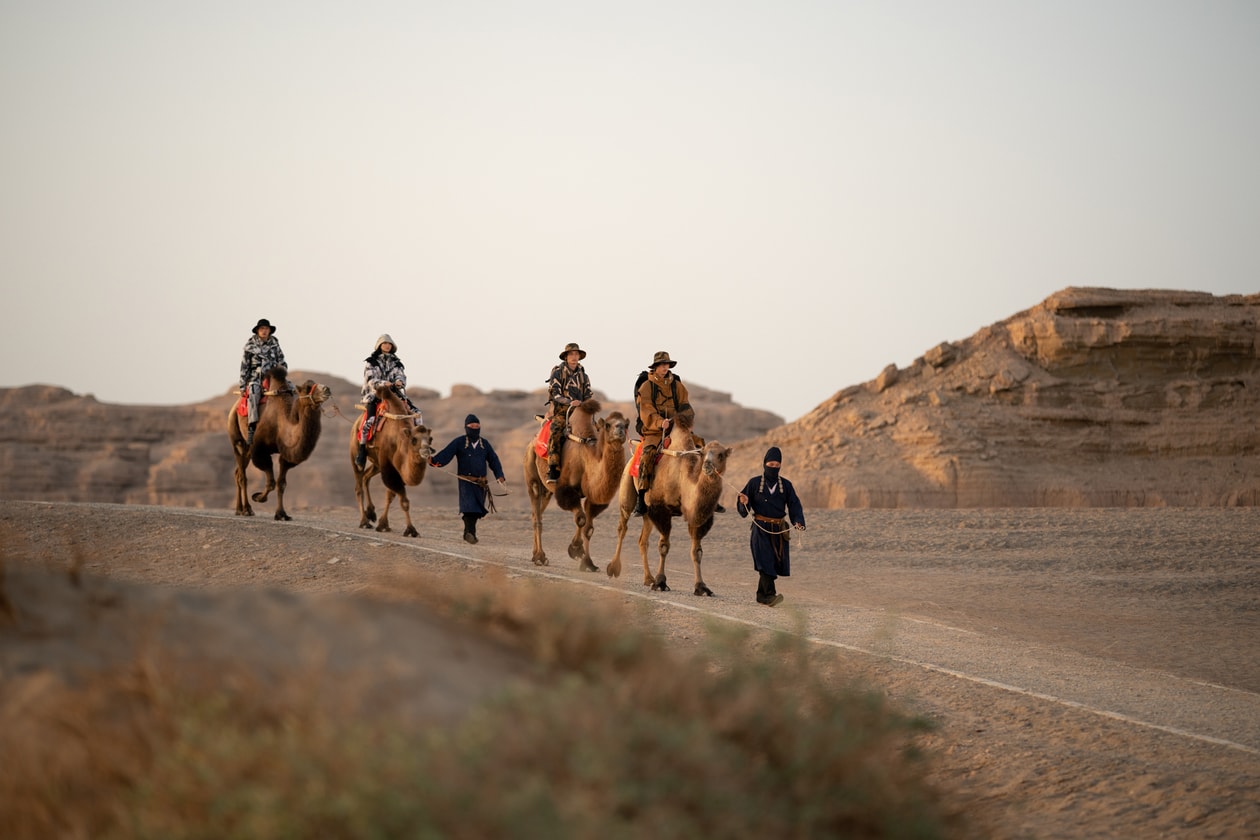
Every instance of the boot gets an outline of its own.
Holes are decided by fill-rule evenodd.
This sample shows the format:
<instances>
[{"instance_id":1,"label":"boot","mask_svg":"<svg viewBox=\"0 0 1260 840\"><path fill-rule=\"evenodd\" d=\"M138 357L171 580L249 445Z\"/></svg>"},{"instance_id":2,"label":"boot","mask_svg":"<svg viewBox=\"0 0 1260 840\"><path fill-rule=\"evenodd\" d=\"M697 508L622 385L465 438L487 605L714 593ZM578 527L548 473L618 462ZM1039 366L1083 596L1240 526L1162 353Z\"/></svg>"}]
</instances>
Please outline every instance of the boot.
<instances>
[{"instance_id":1,"label":"boot","mask_svg":"<svg viewBox=\"0 0 1260 840\"><path fill-rule=\"evenodd\" d=\"M560 477L561 472L559 462L549 463L547 478L547 483L552 484L556 483Z\"/></svg>"},{"instance_id":2,"label":"boot","mask_svg":"<svg viewBox=\"0 0 1260 840\"><path fill-rule=\"evenodd\" d=\"M247 433L245 439L245 446L248 447L252 446L257 423L249 423L247 429Z\"/></svg>"},{"instance_id":3,"label":"boot","mask_svg":"<svg viewBox=\"0 0 1260 840\"><path fill-rule=\"evenodd\" d=\"M476 522L478 518L476 514L464 514L462 518L464 522L464 529L463 538L465 542L474 545L478 543L478 539L476 535Z\"/></svg>"},{"instance_id":4,"label":"boot","mask_svg":"<svg viewBox=\"0 0 1260 840\"><path fill-rule=\"evenodd\" d=\"M361 442L358 445L355 461L355 465L361 470L365 468L367 460L367 445Z\"/></svg>"},{"instance_id":5,"label":"boot","mask_svg":"<svg viewBox=\"0 0 1260 840\"><path fill-rule=\"evenodd\" d=\"M641 517L646 513L647 509L645 498L647 490L638 490L636 505L632 512L633 517Z\"/></svg>"}]
</instances>

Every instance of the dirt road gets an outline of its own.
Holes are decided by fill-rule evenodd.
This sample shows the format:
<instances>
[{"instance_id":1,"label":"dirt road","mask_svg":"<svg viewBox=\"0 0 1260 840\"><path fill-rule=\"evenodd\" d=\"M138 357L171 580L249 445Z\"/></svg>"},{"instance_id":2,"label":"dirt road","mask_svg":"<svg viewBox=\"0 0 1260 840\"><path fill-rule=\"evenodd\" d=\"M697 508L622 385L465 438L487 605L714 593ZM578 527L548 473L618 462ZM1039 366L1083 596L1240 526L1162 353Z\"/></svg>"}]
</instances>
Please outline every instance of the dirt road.
<instances>
[{"instance_id":1,"label":"dirt road","mask_svg":"<svg viewBox=\"0 0 1260 840\"><path fill-rule=\"evenodd\" d=\"M955 793L1001 837L1260 837L1260 654L1260 510L1061 510L808 512L810 528L793 543L793 576L779 580L786 602L774 610L756 604L745 520L723 513L705 543L703 576L716 597L695 597L685 529L676 529L668 572L671 592L650 592L643 586L635 526L625 541L622 578L580 572L565 551L573 527L567 514L549 510L543 534L551 565L532 565L529 514L509 511L485 519L475 547L460 540L460 521L452 510L418 511L419 540L360 530L355 509L299 510L291 523L190 509L0 502L0 520L24 556L65 555L69 543L93 548L85 572L165 587L208 589L274 586L304 592L336 593L362 590L385 559L416 565L440 577L503 570L510 580L530 576L581 595L594 589L628 600L680 645L698 639L712 620L803 634L846 664L848 671L940 724L924 743L937 755L937 783ZM615 548L615 511L597 520L593 559L603 570Z\"/></svg>"}]
</instances>

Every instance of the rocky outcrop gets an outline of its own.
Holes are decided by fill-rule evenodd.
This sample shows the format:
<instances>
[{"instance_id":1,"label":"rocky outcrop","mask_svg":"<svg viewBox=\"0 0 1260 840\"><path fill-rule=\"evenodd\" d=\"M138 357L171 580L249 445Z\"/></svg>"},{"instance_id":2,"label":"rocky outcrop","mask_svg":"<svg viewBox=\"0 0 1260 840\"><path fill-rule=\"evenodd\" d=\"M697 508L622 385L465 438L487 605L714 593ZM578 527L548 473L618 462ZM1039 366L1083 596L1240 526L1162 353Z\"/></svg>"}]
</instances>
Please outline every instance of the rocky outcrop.
<instances>
[{"instance_id":1,"label":"rocky outcrop","mask_svg":"<svg viewBox=\"0 0 1260 840\"><path fill-rule=\"evenodd\" d=\"M199 404L180 406L137 406L109 404L53 386L39 385L0 390L0 498L227 508L233 504L233 460L227 436L228 414L235 400L235 388ZM480 390L472 385L456 385L445 399L432 390L412 386L408 392L421 408L440 448L462 432L466 414L475 413L503 461L510 494L496 499L496 506L506 509L529 506L522 484L523 449L539 427L532 417L544 409L545 391ZM361 387L338 377L293 371L290 378L296 383L311 379L330 386L333 396L324 413L322 436L311 458L290 472L286 506L294 510L355 504L350 458L350 432ZM770 412L742 408L732 402L729 395L692 385L691 392L708 436L734 440L757 436L784 421ZM413 502L423 505L455 504L457 479L449 468L429 471L422 486L408 491ZM630 403L610 401L600 393L606 411L631 411ZM250 492L262 488L262 475L250 468ZM265 516L272 512L266 505L257 512Z\"/></svg>"},{"instance_id":2,"label":"rocky outcrop","mask_svg":"<svg viewBox=\"0 0 1260 840\"><path fill-rule=\"evenodd\" d=\"M935 346L906 369L885 368L873 381L844 389L798 421L741 444L729 461L728 499L749 475L758 473L764 449L773 444L785 450L784 474L794 481L808 506L837 508L901 508L1067 506L1256 506L1260 501L1260 346L1256 341L1260 295L1216 297L1206 293L1067 288L1034 307L984 329L967 340Z\"/></svg>"}]
</instances>

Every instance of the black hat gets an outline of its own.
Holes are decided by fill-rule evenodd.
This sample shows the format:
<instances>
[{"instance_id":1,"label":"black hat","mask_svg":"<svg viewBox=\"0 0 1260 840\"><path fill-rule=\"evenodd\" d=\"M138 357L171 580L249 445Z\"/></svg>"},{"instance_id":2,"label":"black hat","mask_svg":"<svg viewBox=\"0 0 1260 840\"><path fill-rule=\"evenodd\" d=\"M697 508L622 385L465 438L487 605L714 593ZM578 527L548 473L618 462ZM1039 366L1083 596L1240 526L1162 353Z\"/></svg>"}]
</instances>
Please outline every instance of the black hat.
<instances>
[{"instance_id":1,"label":"black hat","mask_svg":"<svg viewBox=\"0 0 1260 840\"><path fill-rule=\"evenodd\" d=\"M276 331L276 328L266 319L264 318L259 320L252 331L256 336L260 327L269 327L273 335Z\"/></svg>"}]
</instances>

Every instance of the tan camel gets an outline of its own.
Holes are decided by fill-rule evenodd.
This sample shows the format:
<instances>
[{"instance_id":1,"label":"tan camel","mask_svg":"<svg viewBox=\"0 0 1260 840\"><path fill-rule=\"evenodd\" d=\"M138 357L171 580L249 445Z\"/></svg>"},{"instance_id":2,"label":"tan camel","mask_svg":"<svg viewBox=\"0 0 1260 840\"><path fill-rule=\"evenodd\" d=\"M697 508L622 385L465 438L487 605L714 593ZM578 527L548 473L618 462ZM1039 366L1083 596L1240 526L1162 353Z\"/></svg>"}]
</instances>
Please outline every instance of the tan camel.
<instances>
[{"instance_id":1,"label":"tan camel","mask_svg":"<svg viewBox=\"0 0 1260 840\"><path fill-rule=\"evenodd\" d=\"M270 382L267 398L261 410L252 445L246 447L247 417L238 415L235 402L229 414L228 434L235 453L236 515L254 516L247 490L247 468L250 463L266 474L266 487L252 496L253 502L265 502L273 488L277 494L276 520L291 520L284 507L284 495L289 470L309 458L318 442L322 428L320 407L331 395L330 387L308 380L293 391L288 384L285 368L273 368L265 373ZM274 472L273 456L279 456L279 473Z\"/></svg>"},{"instance_id":2,"label":"tan camel","mask_svg":"<svg viewBox=\"0 0 1260 840\"><path fill-rule=\"evenodd\" d=\"M680 425L672 432L670 443L658 461L652 485L646 497L647 511L642 520L642 529L638 543L644 570L644 585L655 591L669 591L665 570L666 559L669 552L672 517L682 516L687 524L691 540L690 554L695 574L694 595L712 596L713 592L703 581L701 570L702 540L711 528L722 487L722 474L725 470L729 450L718 441L711 441L699 450L694 449L689 429ZM621 479L617 544L614 557L606 569L609 577L620 577L622 545L636 501L634 478L627 463ZM655 577L651 572L647 557L647 548L653 526L659 531L659 565Z\"/></svg>"},{"instance_id":3,"label":"tan camel","mask_svg":"<svg viewBox=\"0 0 1260 840\"><path fill-rule=\"evenodd\" d=\"M617 494L621 473L626 461L627 419L616 410L606 418L594 419L602 407L597 400L589 399L571 409L570 416L570 434L560 442L563 446L561 475L551 491L545 481L548 468L547 458L536 455L534 438L527 445L524 460L524 480L531 504L534 546L532 560L537 565L547 565L548 561L542 545L542 515L554 493L558 507L574 514L575 531L568 549L569 556L579 561L581 571L599 571L590 558L590 542L595 518L607 508Z\"/></svg>"},{"instance_id":4,"label":"tan camel","mask_svg":"<svg viewBox=\"0 0 1260 840\"><path fill-rule=\"evenodd\" d=\"M379 473L386 488L385 508L376 527L377 532L390 532L388 516L394 497L398 497L406 522L404 537L417 537L418 533L411 520L406 486L417 486L423 481L429 461L433 454L431 429L423 425L416 426L410 410L387 386L377 390L377 398L385 406L372 440L367 447L368 461L361 470L355 462L359 432L364 420L362 414L354 422L350 439L350 456L355 478L355 493L361 513L360 528L371 528L378 517L369 492L369 481Z\"/></svg>"}]
</instances>

